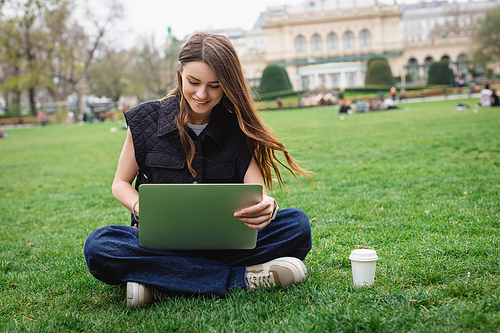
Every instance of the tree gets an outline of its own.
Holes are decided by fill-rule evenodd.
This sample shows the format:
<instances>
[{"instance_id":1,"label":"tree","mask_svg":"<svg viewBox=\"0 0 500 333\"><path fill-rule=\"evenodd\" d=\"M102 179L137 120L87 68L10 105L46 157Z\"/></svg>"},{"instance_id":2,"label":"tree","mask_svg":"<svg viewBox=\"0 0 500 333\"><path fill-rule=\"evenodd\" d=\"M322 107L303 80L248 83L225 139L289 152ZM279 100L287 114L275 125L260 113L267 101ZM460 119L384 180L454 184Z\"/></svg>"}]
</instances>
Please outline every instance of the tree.
<instances>
[{"instance_id":1,"label":"tree","mask_svg":"<svg viewBox=\"0 0 500 333\"><path fill-rule=\"evenodd\" d=\"M286 70L282 67L274 65L269 65L264 69L261 80L260 85L260 92L265 93L291 90L292 86Z\"/></svg>"},{"instance_id":2,"label":"tree","mask_svg":"<svg viewBox=\"0 0 500 333\"><path fill-rule=\"evenodd\" d=\"M474 32L474 41L476 42L477 46L473 57L475 61L481 64L496 63L500 62L500 7L487 11L486 15Z\"/></svg>"},{"instance_id":3,"label":"tree","mask_svg":"<svg viewBox=\"0 0 500 333\"><path fill-rule=\"evenodd\" d=\"M6 20L4 21L0 21L0 92L4 97L5 101L5 105L4 107L7 115L10 115L10 107L11 101L15 104L19 104L21 97L21 89L19 84L20 66L19 39L15 33L15 26L13 20Z\"/></svg>"},{"instance_id":4,"label":"tree","mask_svg":"<svg viewBox=\"0 0 500 333\"><path fill-rule=\"evenodd\" d=\"M77 92L80 112L83 112L81 97L85 89L85 84L89 67L103 41L104 36L109 32L113 23L122 16L122 7L114 1L106 2L107 10L103 10L94 4L93 12L87 7L85 19L77 18L73 13L75 9L73 0L13 0L6 2L0 0L0 76L1 92L9 99L9 95L13 95L13 100L18 104L21 99L21 93L27 91L32 115L37 115L36 104L37 90L42 87L48 88L55 99L61 87L58 85L70 85L72 90Z\"/></svg>"},{"instance_id":5,"label":"tree","mask_svg":"<svg viewBox=\"0 0 500 333\"><path fill-rule=\"evenodd\" d=\"M464 9L462 4L457 3L452 3L444 14L448 18L442 23L436 24L433 29L429 33L429 39L433 39L445 37L464 36L468 36L473 29L473 23L475 18L478 14L478 10L470 10Z\"/></svg>"},{"instance_id":6,"label":"tree","mask_svg":"<svg viewBox=\"0 0 500 333\"><path fill-rule=\"evenodd\" d=\"M129 92L130 76L130 68L132 56L131 51L123 50L118 51L111 48L106 48L100 52L100 55L88 70L88 78L89 93L98 96L106 95L114 100L112 101L118 101L119 97Z\"/></svg>"},{"instance_id":7,"label":"tree","mask_svg":"<svg viewBox=\"0 0 500 333\"><path fill-rule=\"evenodd\" d=\"M134 72L132 79L134 86L137 82L138 84L135 88L138 95L142 95L146 99L157 98L166 94L175 84L176 73L178 66L178 56L181 48L181 44L175 37L169 36L164 47L157 45L155 39L155 35L150 36L142 38L141 44L134 50L133 68Z\"/></svg>"},{"instance_id":8,"label":"tree","mask_svg":"<svg viewBox=\"0 0 500 333\"><path fill-rule=\"evenodd\" d=\"M386 59L384 58L375 58L369 60L367 67L367 71L365 81L365 85L394 85L394 78L392 75L391 69Z\"/></svg>"},{"instance_id":9,"label":"tree","mask_svg":"<svg viewBox=\"0 0 500 333\"><path fill-rule=\"evenodd\" d=\"M88 25L86 28L76 20L68 22L65 33L60 36L60 57L58 61L60 68L61 78L70 85L77 94L77 101L80 114L84 111L81 98L87 88L87 75L91 64L106 35L108 34L115 22L123 16L123 6L116 1L106 2L105 8L98 8L91 11L87 3L86 16Z\"/></svg>"},{"instance_id":10,"label":"tree","mask_svg":"<svg viewBox=\"0 0 500 333\"><path fill-rule=\"evenodd\" d=\"M20 102L20 91L26 90L28 94L31 114L37 116L36 103L36 90L39 85L50 85L49 56L52 45L47 38L49 34L46 28L45 21L46 15L52 11L58 11L60 6L64 6L65 0L39 1L29 0L23 2L14 0L7 3L10 17L2 22L2 32L0 36L0 42L2 46L2 58L7 62L3 65L5 72L11 72L9 77L5 78L2 86L4 91L16 90L16 102ZM9 71L6 67L11 67Z\"/></svg>"},{"instance_id":11,"label":"tree","mask_svg":"<svg viewBox=\"0 0 500 333\"><path fill-rule=\"evenodd\" d=\"M167 41L165 49L165 60L167 71L168 78L170 78L169 83L168 90L173 89L176 85L176 76L178 65L178 59L180 51L182 47L181 43L175 37L171 36L171 29L172 28L168 27L168 34Z\"/></svg>"},{"instance_id":12,"label":"tree","mask_svg":"<svg viewBox=\"0 0 500 333\"><path fill-rule=\"evenodd\" d=\"M454 82L454 75L453 70L449 68L449 62L445 60L438 61L440 62L435 62L430 66L428 74L428 80L427 85L452 85Z\"/></svg>"}]
</instances>

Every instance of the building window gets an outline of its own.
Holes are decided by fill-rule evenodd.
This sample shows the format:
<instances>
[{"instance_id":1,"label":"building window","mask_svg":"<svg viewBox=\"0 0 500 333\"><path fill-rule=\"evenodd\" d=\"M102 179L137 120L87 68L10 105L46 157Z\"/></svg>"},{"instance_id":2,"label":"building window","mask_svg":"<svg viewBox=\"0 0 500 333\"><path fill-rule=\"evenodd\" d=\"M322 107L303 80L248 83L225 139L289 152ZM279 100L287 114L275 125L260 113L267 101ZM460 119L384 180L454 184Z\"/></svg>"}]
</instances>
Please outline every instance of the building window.
<instances>
[{"instance_id":1,"label":"building window","mask_svg":"<svg viewBox=\"0 0 500 333\"><path fill-rule=\"evenodd\" d=\"M326 78L325 74L319 74L318 77L318 87L322 88L326 88Z\"/></svg>"},{"instance_id":2,"label":"building window","mask_svg":"<svg viewBox=\"0 0 500 333\"><path fill-rule=\"evenodd\" d=\"M419 66L418 61L414 58L410 58L407 64L407 69L408 73L413 79L417 79L419 76Z\"/></svg>"},{"instance_id":3,"label":"building window","mask_svg":"<svg viewBox=\"0 0 500 333\"><path fill-rule=\"evenodd\" d=\"M309 86L309 76L301 76L300 79L300 90L304 91L308 90Z\"/></svg>"},{"instance_id":4,"label":"building window","mask_svg":"<svg viewBox=\"0 0 500 333\"><path fill-rule=\"evenodd\" d=\"M306 50L306 41L305 37L301 36L297 36L295 40L296 52L305 52Z\"/></svg>"},{"instance_id":5,"label":"building window","mask_svg":"<svg viewBox=\"0 0 500 333\"><path fill-rule=\"evenodd\" d=\"M424 63L424 64L428 65L432 65L430 64L434 63L434 59L430 56L429 56L425 58Z\"/></svg>"},{"instance_id":6,"label":"building window","mask_svg":"<svg viewBox=\"0 0 500 333\"><path fill-rule=\"evenodd\" d=\"M340 75L339 73L335 73L330 75L331 81L331 87L334 88L338 88L340 85Z\"/></svg>"},{"instance_id":7,"label":"building window","mask_svg":"<svg viewBox=\"0 0 500 333\"><path fill-rule=\"evenodd\" d=\"M311 41L312 43L312 50L315 51L321 51L322 47L322 46L321 36L317 34L314 35L313 36Z\"/></svg>"},{"instance_id":8,"label":"building window","mask_svg":"<svg viewBox=\"0 0 500 333\"><path fill-rule=\"evenodd\" d=\"M371 45L371 36L369 31L367 30L362 30L360 34L360 45L363 47L367 47Z\"/></svg>"},{"instance_id":9,"label":"building window","mask_svg":"<svg viewBox=\"0 0 500 333\"><path fill-rule=\"evenodd\" d=\"M434 63L434 59L430 56L429 56L424 59L424 75L427 79L428 75L428 73L430 66Z\"/></svg>"},{"instance_id":10,"label":"building window","mask_svg":"<svg viewBox=\"0 0 500 333\"><path fill-rule=\"evenodd\" d=\"M327 37L327 46L329 50L333 50L338 48L338 38L336 34L334 33L330 33Z\"/></svg>"},{"instance_id":11,"label":"building window","mask_svg":"<svg viewBox=\"0 0 500 333\"><path fill-rule=\"evenodd\" d=\"M345 86L350 87L355 87L356 85L356 72L346 72L346 77L347 85Z\"/></svg>"},{"instance_id":12,"label":"building window","mask_svg":"<svg viewBox=\"0 0 500 333\"><path fill-rule=\"evenodd\" d=\"M451 62L449 61L451 60L450 57L448 55L444 55L443 57L442 55L441 61Z\"/></svg>"},{"instance_id":13,"label":"building window","mask_svg":"<svg viewBox=\"0 0 500 333\"><path fill-rule=\"evenodd\" d=\"M354 34L350 31L349 31L345 33L343 37L344 44L344 48L353 48L354 46Z\"/></svg>"},{"instance_id":14,"label":"building window","mask_svg":"<svg viewBox=\"0 0 500 333\"><path fill-rule=\"evenodd\" d=\"M460 73L461 71L461 74L467 74L468 72L468 66L467 55L465 54L460 54L457 58L457 68Z\"/></svg>"}]
</instances>

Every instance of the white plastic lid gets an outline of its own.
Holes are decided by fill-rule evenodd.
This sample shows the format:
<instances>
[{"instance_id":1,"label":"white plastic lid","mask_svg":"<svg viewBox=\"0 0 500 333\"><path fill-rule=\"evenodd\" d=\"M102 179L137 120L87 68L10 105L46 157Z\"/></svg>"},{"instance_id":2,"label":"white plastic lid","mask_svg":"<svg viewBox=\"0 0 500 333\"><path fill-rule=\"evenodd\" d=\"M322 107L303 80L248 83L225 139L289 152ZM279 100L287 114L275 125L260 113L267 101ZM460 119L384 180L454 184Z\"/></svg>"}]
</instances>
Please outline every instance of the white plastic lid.
<instances>
[{"instance_id":1,"label":"white plastic lid","mask_svg":"<svg viewBox=\"0 0 500 333\"><path fill-rule=\"evenodd\" d=\"M351 251L351 255L349 257L350 260L357 261L375 261L379 259L377 255L375 250L365 249L356 249Z\"/></svg>"}]
</instances>

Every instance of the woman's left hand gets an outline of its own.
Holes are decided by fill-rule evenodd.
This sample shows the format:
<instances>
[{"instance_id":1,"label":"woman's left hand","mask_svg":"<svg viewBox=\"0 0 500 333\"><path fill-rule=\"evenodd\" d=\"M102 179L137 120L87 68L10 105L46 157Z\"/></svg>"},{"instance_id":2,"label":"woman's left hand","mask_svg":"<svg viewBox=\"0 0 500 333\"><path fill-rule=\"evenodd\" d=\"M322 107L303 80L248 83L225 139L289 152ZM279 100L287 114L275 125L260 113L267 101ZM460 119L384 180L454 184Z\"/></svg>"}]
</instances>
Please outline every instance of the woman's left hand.
<instances>
[{"instance_id":1,"label":"woman's left hand","mask_svg":"<svg viewBox=\"0 0 500 333\"><path fill-rule=\"evenodd\" d=\"M268 225L271 221L271 219L275 206L275 201L270 197L264 194L261 201L255 205L248 207L234 213L234 216L240 218L238 219L246 224L249 227L253 229L261 229Z\"/></svg>"}]
</instances>

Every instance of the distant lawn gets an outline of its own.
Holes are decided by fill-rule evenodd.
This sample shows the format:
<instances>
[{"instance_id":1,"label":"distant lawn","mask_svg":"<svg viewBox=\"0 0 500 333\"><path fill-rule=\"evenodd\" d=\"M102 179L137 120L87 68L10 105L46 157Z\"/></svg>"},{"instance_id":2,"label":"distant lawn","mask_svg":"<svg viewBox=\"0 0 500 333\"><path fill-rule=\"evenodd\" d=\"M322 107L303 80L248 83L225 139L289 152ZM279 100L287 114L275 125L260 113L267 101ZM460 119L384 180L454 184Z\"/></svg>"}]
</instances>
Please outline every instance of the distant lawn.
<instances>
[{"instance_id":1,"label":"distant lawn","mask_svg":"<svg viewBox=\"0 0 500 333\"><path fill-rule=\"evenodd\" d=\"M144 309L126 309L124 287L106 285L93 278L87 270L82 249L86 238L93 229L112 224L128 224L129 213L112 197L110 189L120 151L126 134L117 122L83 125L57 125L7 131L10 138L0 140L0 330L4 332L95 332L201 331L248 332L286 331L404 332L436 331L445 332L500 332L500 109L471 108L466 112L453 111L458 102L474 104L476 99L404 105L400 110L341 116L329 108L264 112L262 117L305 168L313 171L313 187L304 178L300 187L289 174L283 173L291 193L273 192L281 207L298 207L307 212L312 222L314 247L306 260L310 278L302 284L285 289L278 288L248 292L239 289L225 299L214 297L191 298L173 297ZM349 252L359 246L374 248L379 256L375 286L356 290L352 285Z\"/></svg>"}]
</instances>

